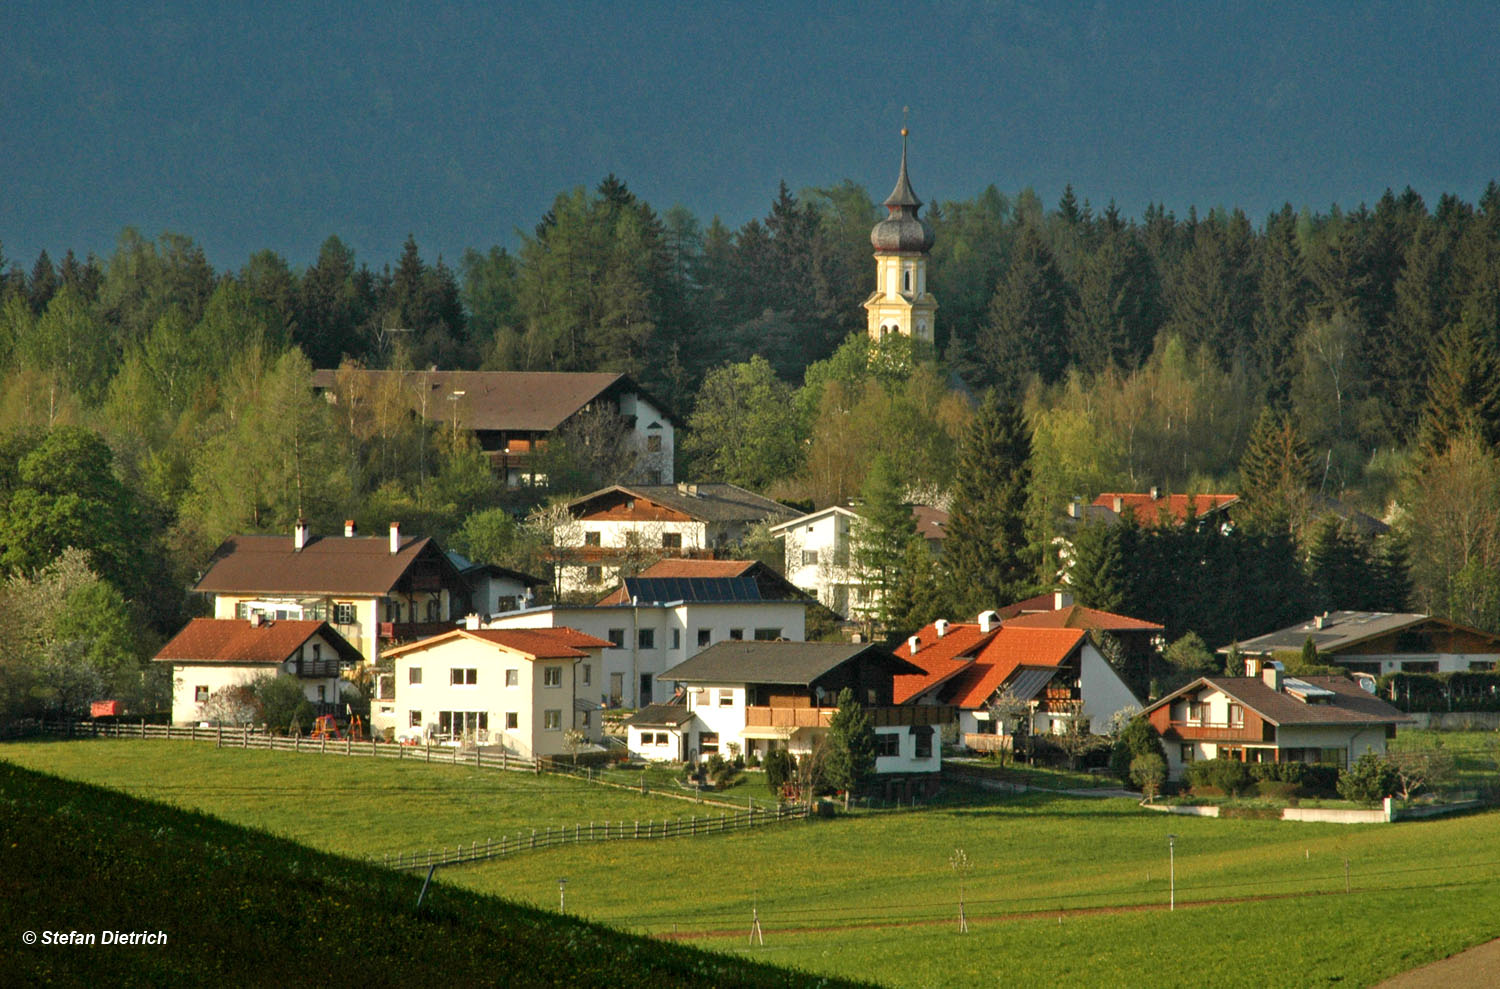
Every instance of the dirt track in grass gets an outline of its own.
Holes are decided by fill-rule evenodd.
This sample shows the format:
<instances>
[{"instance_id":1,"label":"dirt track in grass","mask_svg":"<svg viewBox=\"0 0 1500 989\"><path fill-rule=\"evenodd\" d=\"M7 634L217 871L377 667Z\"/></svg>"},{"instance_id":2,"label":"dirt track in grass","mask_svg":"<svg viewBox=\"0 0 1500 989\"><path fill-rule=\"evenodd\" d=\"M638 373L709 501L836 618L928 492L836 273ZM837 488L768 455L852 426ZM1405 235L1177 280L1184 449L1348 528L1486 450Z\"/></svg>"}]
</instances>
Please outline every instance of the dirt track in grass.
<instances>
[{"instance_id":1,"label":"dirt track in grass","mask_svg":"<svg viewBox=\"0 0 1500 989\"><path fill-rule=\"evenodd\" d=\"M1400 974L1378 984L1377 989L1452 989L1456 986L1486 986L1500 984L1500 939L1496 939L1449 957Z\"/></svg>"}]
</instances>

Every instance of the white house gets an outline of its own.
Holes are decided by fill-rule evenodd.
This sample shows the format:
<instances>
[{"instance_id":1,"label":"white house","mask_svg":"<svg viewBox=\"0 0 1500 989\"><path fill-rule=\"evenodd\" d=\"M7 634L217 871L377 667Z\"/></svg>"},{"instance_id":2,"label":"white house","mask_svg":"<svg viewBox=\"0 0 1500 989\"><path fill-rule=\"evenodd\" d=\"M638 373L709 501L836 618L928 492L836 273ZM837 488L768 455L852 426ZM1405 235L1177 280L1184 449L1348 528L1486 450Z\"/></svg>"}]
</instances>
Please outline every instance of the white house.
<instances>
[{"instance_id":1,"label":"white house","mask_svg":"<svg viewBox=\"0 0 1500 989\"><path fill-rule=\"evenodd\" d=\"M716 752L728 759L737 753L761 756L778 747L800 756L807 753L827 733L841 690L849 688L874 721L877 745L876 773L886 799L936 792L941 764L940 726L952 722L953 710L935 705L897 705L893 699L893 677L918 669L880 646L864 644L785 642L723 642L672 668L663 677L684 687L685 713L692 716L678 728L686 742L686 761L698 763ZM643 745L635 753L650 758Z\"/></svg>"},{"instance_id":2,"label":"white house","mask_svg":"<svg viewBox=\"0 0 1500 989\"><path fill-rule=\"evenodd\" d=\"M853 618L869 615L878 603L878 592L868 587L854 558L854 546L859 537L860 516L854 508L836 505L774 525L769 532L783 541L785 574L792 584L810 593L831 610L844 617ZM940 555L948 517L946 512L927 505L913 505L912 510L918 533L925 540L935 556Z\"/></svg>"},{"instance_id":3,"label":"white house","mask_svg":"<svg viewBox=\"0 0 1500 989\"><path fill-rule=\"evenodd\" d=\"M1030 628L1001 622L996 612L987 611L974 624L940 620L925 627L895 650L895 654L921 670L920 674L896 677L895 698L898 703L935 703L957 707L959 723L966 744L975 749L993 749L1012 728L997 724L990 715L990 701L1005 689L1031 706L1029 730L1034 733L1062 733L1079 717L1091 733L1105 734L1111 715L1125 709L1140 709L1140 701L1079 628Z\"/></svg>"},{"instance_id":4,"label":"white house","mask_svg":"<svg viewBox=\"0 0 1500 989\"><path fill-rule=\"evenodd\" d=\"M512 487L545 482L535 458L554 435L573 429L582 433L585 443L596 438L589 434L616 421L625 428L625 447L635 456L630 477L645 484L672 484L674 479L676 417L627 375L607 372L377 370L345 367L315 371L313 386L326 400L353 415L375 402L397 402L429 421L472 433L497 473Z\"/></svg>"},{"instance_id":5,"label":"white house","mask_svg":"<svg viewBox=\"0 0 1500 989\"><path fill-rule=\"evenodd\" d=\"M587 494L567 504L572 519L554 529L553 542L559 556L559 593L600 592L613 586L622 573L629 573L650 562L666 557L710 558L736 544L756 523L777 523L795 515L793 509L732 484L679 484L673 485L617 485Z\"/></svg>"},{"instance_id":6,"label":"white house","mask_svg":"<svg viewBox=\"0 0 1500 989\"><path fill-rule=\"evenodd\" d=\"M1186 764L1199 759L1231 758L1247 762L1296 762L1328 765L1342 769L1366 752L1384 755L1387 739L1394 736L1398 726L1414 721L1344 676L1286 677L1279 664L1250 657L1246 677L1202 677L1152 704L1144 713L1160 733L1168 758L1169 777L1180 778Z\"/></svg>"},{"instance_id":7,"label":"white house","mask_svg":"<svg viewBox=\"0 0 1500 989\"><path fill-rule=\"evenodd\" d=\"M195 618L158 651L153 661L172 666L172 719L175 724L240 720L233 712L241 707L223 692L250 686L257 679L265 675L297 677L305 696L319 714L339 713L341 668L359 664L361 654L324 620L276 620L254 615L246 620Z\"/></svg>"},{"instance_id":8,"label":"white house","mask_svg":"<svg viewBox=\"0 0 1500 989\"><path fill-rule=\"evenodd\" d=\"M719 641L744 641L805 640L806 604L802 599L783 600L763 598L760 584L752 576L703 578L625 578L624 593L617 603L601 605L555 605L492 616L485 626L492 628L572 627L607 641L600 670L585 673L579 692L614 707L641 708L670 694L657 689L654 681L666 670Z\"/></svg>"},{"instance_id":9,"label":"white house","mask_svg":"<svg viewBox=\"0 0 1500 989\"><path fill-rule=\"evenodd\" d=\"M476 613L485 615L517 610L527 606L534 597L535 589L547 583L543 580L518 571L492 564L473 563L461 554L449 549L447 556L471 588L466 613Z\"/></svg>"},{"instance_id":10,"label":"white house","mask_svg":"<svg viewBox=\"0 0 1500 989\"><path fill-rule=\"evenodd\" d=\"M609 643L569 628L527 629L481 629L465 627L390 651L395 667L395 712L401 738L493 745L526 758L561 755L570 751L569 731L577 730L592 742L601 739L602 728L596 707L580 683L590 668L600 664L600 653Z\"/></svg>"},{"instance_id":11,"label":"white house","mask_svg":"<svg viewBox=\"0 0 1500 989\"><path fill-rule=\"evenodd\" d=\"M1322 660L1358 672L1378 677L1389 673L1440 673L1494 670L1500 657L1500 636L1425 614L1338 611L1318 615L1306 621L1237 644L1241 655L1270 657L1279 652L1299 651L1310 638ZM1228 645L1218 651L1227 654Z\"/></svg>"}]
</instances>

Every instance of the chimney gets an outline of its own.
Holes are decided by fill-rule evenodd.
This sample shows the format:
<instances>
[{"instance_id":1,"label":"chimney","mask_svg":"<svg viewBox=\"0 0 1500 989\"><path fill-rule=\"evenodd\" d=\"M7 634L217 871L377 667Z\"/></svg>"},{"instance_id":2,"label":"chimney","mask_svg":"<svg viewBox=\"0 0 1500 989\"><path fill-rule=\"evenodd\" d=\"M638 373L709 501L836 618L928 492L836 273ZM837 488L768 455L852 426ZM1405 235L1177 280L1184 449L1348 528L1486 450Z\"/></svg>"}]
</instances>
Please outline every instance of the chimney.
<instances>
[{"instance_id":1,"label":"chimney","mask_svg":"<svg viewBox=\"0 0 1500 989\"><path fill-rule=\"evenodd\" d=\"M344 521L344 534L345 538L353 538L356 534L356 523L353 519Z\"/></svg>"},{"instance_id":2,"label":"chimney","mask_svg":"<svg viewBox=\"0 0 1500 989\"><path fill-rule=\"evenodd\" d=\"M1075 496L1069 500L1067 511L1069 517L1075 519L1079 518L1081 514L1081 499Z\"/></svg>"},{"instance_id":3,"label":"chimney","mask_svg":"<svg viewBox=\"0 0 1500 989\"><path fill-rule=\"evenodd\" d=\"M1266 685L1278 693L1282 691L1283 681L1283 668L1281 662L1272 660L1266 663L1262 672L1262 678Z\"/></svg>"},{"instance_id":4,"label":"chimney","mask_svg":"<svg viewBox=\"0 0 1500 989\"><path fill-rule=\"evenodd\" d=\"M1245 676L1255 678L1261 677L1262 672L1262 661L1261 657L1255 656L1246 656L1244 661L1245 665Z\"/></svg>"},{"instance_id":5,"label":"chimney","mask_svg":"<svg viewBox=\"0 0 1500 989\"><path fill-rule=\"evenodd\" d=\"M393 556L398 553L401 545L400 528L399 522L391 522L389 528L389 546L390 552Z\"/></svg>"},{"instance_id":6,"label":"chimney","mask_svg":"<svg viewBox=\"0 0 1500 989\"><path fill-rule=\"evenodd\" d=\"M248 622L251 628L261 628L264 624L264 613L259 611L250 611Z\"/></svg>"},{"instance_id":7,"label":"chimney","mask_svg":"<svg viewBox=\"0 0 1500 989\"><path fill-rule=\"evenodd\" d=\"M1000 626L1000 618L996 611L990 610L979 613L978 621L982 633L987 633Z\"/></svg>"},{"instance_id":8,"label":"chimney","mask_svg":"<svg viewBox=\"0 0 1500 989\"><path fill-rule=\"evenodd\" d=\"M1159 499L1159 488L1154 485L1150 487L1149 492L1150 498L1154 501Z\"/></svg>"},{"instance_id":9,"label":"chimney","mask_svg":"<svg viewBox=\"0 0 1500 989\"><path fill-rule=\"evenodd\" d=\"M309 534L309 524L305 518L298 518L294 526L293 540L294 542L294 551L299 552L304 548L307 543Z\"/></svg>"},{"instance_id":10,"label":"chimney","mask_svg":"<svg viewBox=\"0 0 1500 989\"><path fill-rule=\"evenodd\" d=\"M470 613L465 616L465 628L468 630L479 630L481 627L481 616L477 613Z\"/></svg>"},{"instance_id":11,"label":"chimney","mask_svg":"<svg viewBox=\"0 0 1500 989\"><path fill-rule=\"evenodd\" d=\"M1328 612L1326 611L1322 614L1314 617L1314 629L1321 630L1325 628L1328 616Z\"/></svg>"},{"instance_id":12,"label":"chimney","mask_svg":"<svg viewBox=\"0 0 1500 989\"><path fill-rule=\"evenodd\" d=\"M913 635L908 638L907 643L909 653L914 656L918 653L920 646L920 640L917 635Z\"/></svg>"},{"instance_id":13,"label":"chimney","mask_svg":"<svg viewBox=\"0 0 1500 989\"><path fill-rule=\"evenodd\" d=\"M1073 603L1073 597L1070 592L1062 591L1055 591L1053 596L1054 598L1054 610L1060 610L1070 607Z\"/></svg>"},{"instance_id":14,"label":"chimney","mask_svg":"<svg viewBox=\"0 0 1500 989\"><path fill-rule=\"evenodd\" d=\"M944 637L948 629L949 623L946 619L937 619L934 624L938 638Z\"/></svg>"},{"instance_id":15,"label":"chimney","mask_svg":"<svg viewBox=\"0 0 1500 989\"><path fill-rule=\"evenodd\" d=\"M1115 514L1122 514L1123 512L1124 504L1123 497L1119 495L1113 495L1113 510Z\"/></svg>"}]
</instances>

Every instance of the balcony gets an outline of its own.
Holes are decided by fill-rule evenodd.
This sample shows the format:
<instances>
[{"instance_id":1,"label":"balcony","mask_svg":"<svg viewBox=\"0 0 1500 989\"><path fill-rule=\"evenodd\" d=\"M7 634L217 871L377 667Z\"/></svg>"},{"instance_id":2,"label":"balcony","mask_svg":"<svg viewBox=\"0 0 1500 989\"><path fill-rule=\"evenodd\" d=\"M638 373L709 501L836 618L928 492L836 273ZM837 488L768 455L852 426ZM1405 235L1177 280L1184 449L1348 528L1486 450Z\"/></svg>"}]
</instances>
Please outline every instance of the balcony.
<instances>
[{"instance_id":1,"label":"balcony","mask_svg":"<svg viewBox=\"0 0 1500 989\"><path fill-rule=\"evenodd\" d=\"M1256 728L1237 725L1171 721L1165 734L1187 741L1214 741L1275 742L1275 727L1268 724L1264 726L1264 736Z\"/></svg>"},{"instance_id":2,"label":"balcony","mask_svg":"<svg viewBox=\"0 0 1500 989\"><path fill-rule=\"evenodd\" d=\"M786 707L748 706L746 710L746 728L775 728L793 731L804 728L827 728L837 708L823 707ZM870 715L875 727L941 725L954 722L957 716L956 707L935 705L906 705L883 707L864 707L864 712Z\"/></svg>"},{"instance_id":3,"label":"balcony","mask_svg":"<svg viewBox=\"0 0 1500 989\"><path fill-rule=\"evenodd\" d=\"M321 659L316 661L310 660L297 660L295 672L297 676L308 678L332 678L341 676L342 666L337 659L329 660Z\"/></svg>"}]
</instances>

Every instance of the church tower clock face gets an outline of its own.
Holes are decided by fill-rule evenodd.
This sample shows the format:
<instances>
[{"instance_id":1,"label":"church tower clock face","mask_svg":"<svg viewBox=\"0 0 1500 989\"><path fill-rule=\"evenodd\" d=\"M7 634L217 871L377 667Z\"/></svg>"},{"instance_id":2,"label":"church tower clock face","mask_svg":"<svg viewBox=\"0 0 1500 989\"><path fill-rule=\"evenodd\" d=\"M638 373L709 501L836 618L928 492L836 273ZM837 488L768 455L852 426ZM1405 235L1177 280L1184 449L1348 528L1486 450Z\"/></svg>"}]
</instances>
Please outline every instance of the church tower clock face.
<instances>
[{"instance_id":1,"label":"church tower clock face","mask_svg":"<svg viewBox=\"0 0 1500 989\"><path fill-rule=\"evenodd\" d=\"M895 334L931 343L934 339L936 301L926 290L926 267L935 236L930 223L919 215L923 204L912 189L907 166L907 129L903 126L901 164L896 186L883 204L889 214L872 229L871 238L876 264L876 289L863 304L868 313L867 330L870 340L879 341Z\"/></svg>"}]
</instances>

